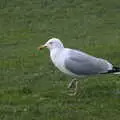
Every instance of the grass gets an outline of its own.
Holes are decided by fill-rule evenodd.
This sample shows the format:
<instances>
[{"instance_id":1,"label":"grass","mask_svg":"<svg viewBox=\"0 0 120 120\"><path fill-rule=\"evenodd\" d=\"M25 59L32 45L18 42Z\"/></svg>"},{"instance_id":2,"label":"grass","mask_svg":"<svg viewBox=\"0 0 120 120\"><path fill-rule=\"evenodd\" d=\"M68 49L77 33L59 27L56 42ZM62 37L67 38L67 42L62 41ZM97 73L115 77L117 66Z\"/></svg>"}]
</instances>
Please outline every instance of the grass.
<instances>
[{"instance_id":1,"label":"grass","mask_svg":"<svg viewBox=\"0 0 120 120\"><path fill-rule=\"evenodd\" d=\"M115 65L120 66L120 29L119 24L120 18L119 14L120 10L120 0L111 0L107 1L103 0L68 0L64 1L58 0L16 0L1 0L0 5L0 120L118 120L120 117L120 75L104 75L86 78L81 83L82 89L81 87L80 95L75 97L71 97L67 95L67 85L71 78L71 77L65 75L58 71L52 64L49 58L49 52L46 50L40 52L35 49L40 45L52 37L57 37L61 39L66 47L76 48L95 56L104 58L110 61Z\"/></svg>"}]
</instances>

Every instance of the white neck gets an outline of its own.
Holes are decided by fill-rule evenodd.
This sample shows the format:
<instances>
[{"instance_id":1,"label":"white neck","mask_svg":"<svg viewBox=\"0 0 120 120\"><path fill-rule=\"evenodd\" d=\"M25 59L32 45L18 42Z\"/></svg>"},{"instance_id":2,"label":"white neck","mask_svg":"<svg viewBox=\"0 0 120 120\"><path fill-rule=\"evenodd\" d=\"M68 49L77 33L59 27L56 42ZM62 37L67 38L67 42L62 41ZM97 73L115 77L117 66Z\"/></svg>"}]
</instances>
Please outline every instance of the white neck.
<instances>
[{"instance_id":1,"label":"white neck","mask_svg":"<svg viewBox=\"0 0 120 120\"><path fill-rule=\"evenodd\" d=\"M51 49L50 52L50 56L53 62L56 58L56 56L58 56L62 50L64 48L53 48L55 49Z\"/></svg>"}]
</instances>

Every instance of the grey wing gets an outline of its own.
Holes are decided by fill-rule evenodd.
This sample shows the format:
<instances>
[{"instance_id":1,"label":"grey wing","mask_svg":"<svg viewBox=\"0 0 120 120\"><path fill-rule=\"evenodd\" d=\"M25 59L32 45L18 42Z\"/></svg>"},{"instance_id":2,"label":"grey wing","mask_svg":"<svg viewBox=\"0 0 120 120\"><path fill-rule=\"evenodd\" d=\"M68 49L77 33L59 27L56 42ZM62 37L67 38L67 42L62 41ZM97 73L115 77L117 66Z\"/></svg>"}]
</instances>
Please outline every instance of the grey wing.
<instances>
[{"instance_id":1,"label":"grey wing","mask_svg":"<svg viewBox=\"0 0 120 120\"><path fill-rule=\"evenodd\" d=\"M90 75L103 73L107 72L110 66L110 64L112 68L112 65L105 60L94 57L82 52L74 50L70 50L69 53L69 57L66 59L64 64L66 68L67 69L71 72L77 75Z\"/></svg>"}]
</instances>

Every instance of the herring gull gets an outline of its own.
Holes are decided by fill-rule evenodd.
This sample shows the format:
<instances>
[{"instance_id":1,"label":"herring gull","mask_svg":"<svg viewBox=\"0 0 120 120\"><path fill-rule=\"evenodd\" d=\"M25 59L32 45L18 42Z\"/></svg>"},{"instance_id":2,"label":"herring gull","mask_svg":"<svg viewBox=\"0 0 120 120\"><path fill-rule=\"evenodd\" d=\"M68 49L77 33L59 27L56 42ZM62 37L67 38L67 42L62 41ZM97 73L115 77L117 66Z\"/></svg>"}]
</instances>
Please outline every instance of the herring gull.
<instances>
[{"instance_id":1,"label":"herring gull","mask_svg":"<svg viewBox=\"0 0 120 120\"><path fill-rule=\"evenodd\" d=\"M120 74L120 68L118 67L114 67L111 63L106 60L92 56L86 53L79 50L72 49L68 48L64 48L64 46L62 42L58 39L57 38L54 38L50 39L43 45L37 48L40 50L45 47L49 49L50 53L50 56L53 63L58 69L64 73L74 77L77 78L75 77L87 76L91 75L102 74L111 73ZM75 89L73 95L76 95L78 92L78 80L76 79L74 79L69 83L68 88L70 88L74 85L75 85Z\"/></svg>"}]
</instances>

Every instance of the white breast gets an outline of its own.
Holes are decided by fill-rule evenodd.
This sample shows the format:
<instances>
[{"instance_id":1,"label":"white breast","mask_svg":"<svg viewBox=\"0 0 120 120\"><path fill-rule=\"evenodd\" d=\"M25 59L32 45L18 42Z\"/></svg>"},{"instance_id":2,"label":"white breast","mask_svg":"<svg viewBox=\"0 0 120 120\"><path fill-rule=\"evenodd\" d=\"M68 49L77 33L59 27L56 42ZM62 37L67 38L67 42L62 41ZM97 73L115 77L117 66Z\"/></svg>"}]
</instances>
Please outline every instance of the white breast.
<instances>
[{"instance_id":1,"label":"white breast","mask_svg":"<svg viewBox=\"0 0 120 120\"><path fill-rule=\"evenodd\" d=\"M67 50L64 48L60 49L56 48L58 49L54 49L50 51L50 56L53 63L60 71L65 73L66 74L70 75L74 75L74 74L67 70L64 65L64 60L68 57L67 54Z\"/></svg>"}]
</instances>

